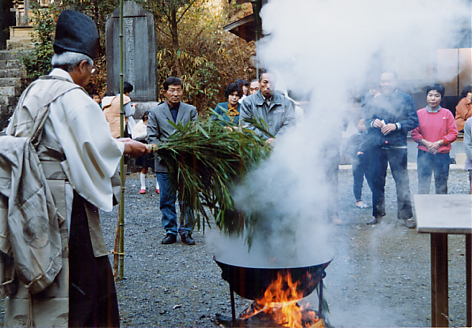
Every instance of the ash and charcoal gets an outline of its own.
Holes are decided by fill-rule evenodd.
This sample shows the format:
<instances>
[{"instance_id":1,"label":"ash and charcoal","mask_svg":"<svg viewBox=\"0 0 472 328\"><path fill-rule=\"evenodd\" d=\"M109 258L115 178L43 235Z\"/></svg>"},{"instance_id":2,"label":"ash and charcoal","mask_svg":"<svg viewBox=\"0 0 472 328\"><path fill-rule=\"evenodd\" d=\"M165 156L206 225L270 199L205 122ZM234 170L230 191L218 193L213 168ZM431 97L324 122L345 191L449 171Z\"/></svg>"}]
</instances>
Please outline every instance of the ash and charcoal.
<instances>
[{"instance_id":1,"label":"ash and charcoal","mask_svg":"<svg viewBox=\"0 0 472 328\"><path fill-rule=\"evenodd\" d=\"M276 328L279 327L287 327L287 323L279 323L274 319L278 316L276 312L281 311L281 308L274 309L273 312L269 313L262 311L262 306L254 302L241 313L239 317L234 320L231 316L227 316L220 314L216 314L215 319L215 323L221 327L242 327L249 328L272 327ZM306 308L301 310L301 325L304 327L311 327L315 328L330 327L326 322L323 316L313 309ZM296 306L300 309L300 305L297 302Z\"/></svg>"}]
</instances>

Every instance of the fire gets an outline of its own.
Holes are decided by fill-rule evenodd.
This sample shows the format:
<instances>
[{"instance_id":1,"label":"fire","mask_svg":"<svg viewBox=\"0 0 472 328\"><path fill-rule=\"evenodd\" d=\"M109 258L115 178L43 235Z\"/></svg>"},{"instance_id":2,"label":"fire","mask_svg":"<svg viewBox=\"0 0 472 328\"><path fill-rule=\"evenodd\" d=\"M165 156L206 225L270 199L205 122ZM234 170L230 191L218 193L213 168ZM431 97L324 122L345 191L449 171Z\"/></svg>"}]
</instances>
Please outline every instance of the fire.
<instances>
[{"instance_id":1,"label":"fire","mask_svg":"<svg viewBox=\"0 0 472 328\"><path fill-rule=\"evenodd\" d=\"M241 315L241 318L246 319L262 312L270 316L279 325L285 327L297 328L312 327L324 327L324 322L318 317L314 311L307 309L308 305L300 306L296 303L303 298L303 291L297 291L298 282L292 282L292 278L290 274L282 276L279 272L277 278L266 290L263 297L257 300L246 312Z\"/></svg>"}]
</instances>

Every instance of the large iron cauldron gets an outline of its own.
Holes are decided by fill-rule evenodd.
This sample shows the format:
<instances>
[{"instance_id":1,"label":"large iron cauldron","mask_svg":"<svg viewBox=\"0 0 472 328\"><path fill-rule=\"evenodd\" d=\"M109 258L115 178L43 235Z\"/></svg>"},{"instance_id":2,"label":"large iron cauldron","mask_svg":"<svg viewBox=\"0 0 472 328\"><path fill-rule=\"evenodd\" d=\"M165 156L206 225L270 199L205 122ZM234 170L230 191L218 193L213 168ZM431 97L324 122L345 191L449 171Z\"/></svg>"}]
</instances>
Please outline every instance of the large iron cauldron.
<instances>
[{"instance_id":1,"label":"large iron cauldron","mask_svg":"<svg viewBox=\"0 0 472 328\"><path fill-rule=\"evenodd\" d=\"M311 294L321 280L325 275L325 269L331 261L320 264L304 267L282 268L259 268L243 267L229 264L219 261L214 258L215 262L219 265L222 270L222 278L229 283L231 291L235 292L243 298L254 300L261 298L271 283L276 280L279 273L283 276L287 274L291 275L293 283L297 282L297 291L305 297Z\"/></svg>"}]
</instances>

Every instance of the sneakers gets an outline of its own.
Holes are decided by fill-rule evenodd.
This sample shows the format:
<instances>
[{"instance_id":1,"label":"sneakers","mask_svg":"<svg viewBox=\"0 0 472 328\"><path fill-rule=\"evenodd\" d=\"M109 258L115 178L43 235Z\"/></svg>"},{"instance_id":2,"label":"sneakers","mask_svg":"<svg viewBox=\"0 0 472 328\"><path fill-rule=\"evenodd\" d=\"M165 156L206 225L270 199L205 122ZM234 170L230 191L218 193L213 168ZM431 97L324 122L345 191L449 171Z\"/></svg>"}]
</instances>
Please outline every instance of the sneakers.
<instances>
[{"instance_id":1,"label":"sneakers","mask_svg":"<svg viewBox=\"0 0 472 328\"><path fill-rule=\"evenodd\" d=\"M410 229L412 229L416 228L416 222L411 218L406 220L405 221L405 226Z\"/></svg>"},{"instance_id":2,"label":"sneakers","mask_svg":"<svg viewBox=\"0 0 472 328\"><path fill-rule=\"evenodd\" d=\"M145 194L146 192L146 190L144 189L142 189L138 192L141 194Z\"/></svg>"},{"instance_id":3,"label":"sneakers","mask_svg":"<svg viewBox=\"0 0 472 328\"><path fill-rule=\"evenodd\" d=\"M168 233L167 233L166 237L160 242L163 244L172 244L176 242L176 236L174 234Z\"/></svg>"},{"instance_id":4,"label":"sneakers","mask_svg":"<svg viewBox=\"0 0 472 328\"><path fill-rule=\"evenodd\" d=\"M356 207L361 209L365 209L368 208L368 205L364 203L361 201L357 202L356 203Z\"/></svg>"},{"instance_id":5,"label":"sneakers","mask_svg":"<svg viewBox=\"0 0 472 328\"><path fill-rule=\"evenodd\" d=\"M192 238L190 233L185 233L181 234L181 239L184 244L189 245L194 245L196 244L194 239Z\"/></svg>"},{"instance_id":6,"label":"sneakers","mask_svg":"<svg viewBox=\"0 0 472 328\"><path fill-rule=\"evenodd\" d=\"M379 218L375 217L374 217L365 224L370 225L375 225L379 223L380 222Z\"/></svg>"}]
</instances>

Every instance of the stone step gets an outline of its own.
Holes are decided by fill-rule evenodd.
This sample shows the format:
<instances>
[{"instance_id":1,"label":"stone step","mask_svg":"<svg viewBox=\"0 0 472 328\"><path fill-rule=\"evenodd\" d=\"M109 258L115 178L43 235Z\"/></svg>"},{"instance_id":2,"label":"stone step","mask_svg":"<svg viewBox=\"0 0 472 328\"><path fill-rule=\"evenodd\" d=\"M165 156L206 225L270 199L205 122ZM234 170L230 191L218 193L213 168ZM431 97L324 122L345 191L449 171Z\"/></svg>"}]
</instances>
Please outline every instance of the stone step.
<instances>
[{"instance_id":1,"label":"stone step","mask_svg":"<svg viewBox=\"0 0 472 328\"><path fill-rule=\"evenodd\" d=\"M13 51L25 50L29 50L34 48L33 44L30 39L23 39L13 40L9 39L11 40L7 40L7 49Z\"/></svg>"},{"instance_id":2,"label":"stone step","mask_svg":"<svg viewBox=\"0 0 472 328\"><path fill-rule=\"evenodd\" d=\"M20 88L21 86L21 78L19 77L14 77L10 78L1 78L0 81L0 87L5 87L14 86Z\"/></svg>"},{"instance_id":3,"label":"stone step","mask_svg":"<svg viewBox=\"0 0 472 328\"><path fill-rule=\"evenodd\" d=\"M16 68L18 69L0 69L0 78L12 78L25 77L25 73L22 69Z\"/></svg>"},{"instance_id":4,"label":"stone step","mask_svg":"<svg viewBox=\"0 0 472 328\"><path fill-rule=\"evenodd\" d=\"M34 29L32 26L11 26L9 27L10 33L10 39L28 38L31 39L31 36Z\"/></svg>"},{"instance_id":5,"label":"stone step","mask_svg":"<svg viewBox=\"0 0 472 328\"><path fill-rule=\"evenodd\" d=\"M0 60L0 69L18 69L22 68L22 64L21 60L16 59L14 60Z\"/></svg>"},{"instance_id":6,"label":"stone step","mask_svg":"<svg viewBox=\"0 0 472 328\"><path fill-rule=\"evenodd\" d=\"M16 60L20 59L21 56L23 56L23 52L18 51L0 50L0 60Z\"/></svg>"},{"instance_id":7,"label":"stone step","mask_svg":"<svg viewBox=\"0 0 472 328\"><path fill-rule=\"evenodd\" d=\"M13 87L15 86L10 86L8 87L0 87L0 96L7 96L12 97L16 96L17 88Z\"/></svg>"}]
</instances>

